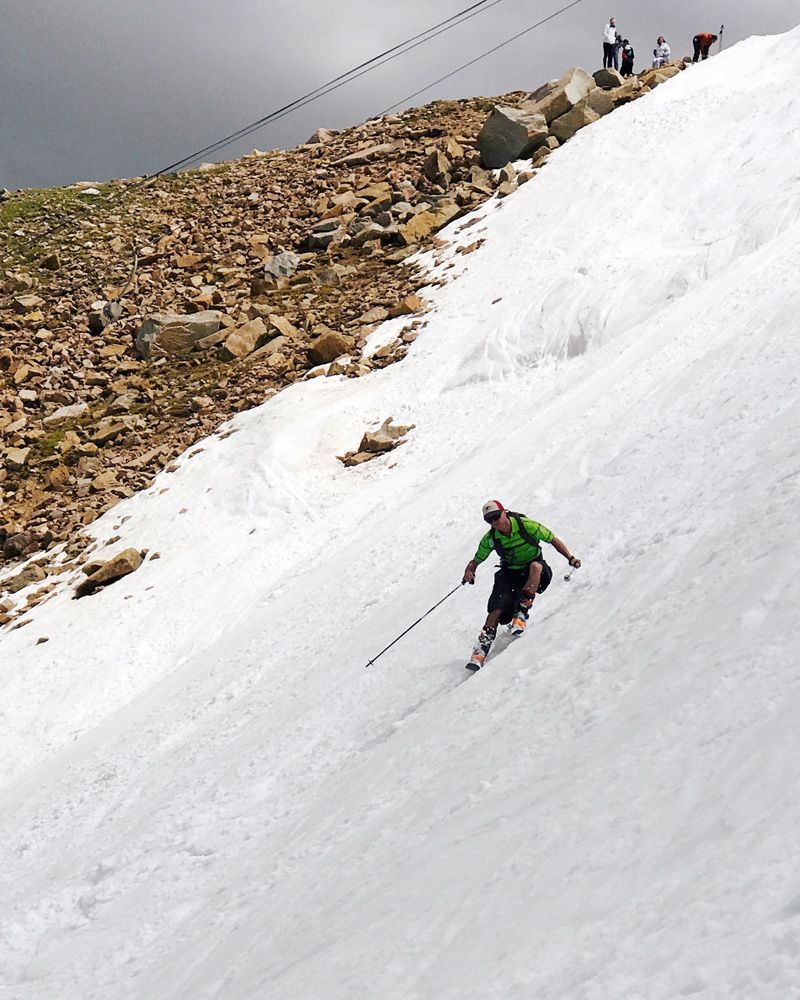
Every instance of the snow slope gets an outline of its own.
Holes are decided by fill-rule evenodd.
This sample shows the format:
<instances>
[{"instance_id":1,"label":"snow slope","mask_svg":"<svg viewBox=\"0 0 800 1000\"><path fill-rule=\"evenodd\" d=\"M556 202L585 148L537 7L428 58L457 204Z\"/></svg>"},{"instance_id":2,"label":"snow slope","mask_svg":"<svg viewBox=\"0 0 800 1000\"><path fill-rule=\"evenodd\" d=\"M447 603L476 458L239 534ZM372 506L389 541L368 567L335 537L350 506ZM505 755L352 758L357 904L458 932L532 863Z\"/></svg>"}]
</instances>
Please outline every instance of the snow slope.
<instances>
[{"instance_id":1,"label":"snow slope","mask_svg":"<svg viewBox=\"0 0 800 1000\"><path fill-rule=\"evenodd\" d=\"M580 133L520 192L449 228L450 245L427 263L447 284L431 290L428 323L405 361L361 380L319 379L289 388L180 461L180 469L94 523L96 536L161 552L127 580L76 604L66 592L34 611L32 624L2 636L1 1000L253 1000L382 1000L779 999L800 996L800 862L797 855L800 676L795 620L800 594L796 523L800 500L797 316L800 311L799 29L781 37L749 39ZM554 585L534 606L532 629L513 644L502 638L484 670L465 682L464 662L483 619L493 561L367 670L364 663L457 584L482 532L480 504L493 496L549 525L585 563L569 584L553 551ZM417 425L399 451L353 470L334 458L387 416ZM486 242L469 256L454 251L479 237Z\"/></svg>"}]
</instances>

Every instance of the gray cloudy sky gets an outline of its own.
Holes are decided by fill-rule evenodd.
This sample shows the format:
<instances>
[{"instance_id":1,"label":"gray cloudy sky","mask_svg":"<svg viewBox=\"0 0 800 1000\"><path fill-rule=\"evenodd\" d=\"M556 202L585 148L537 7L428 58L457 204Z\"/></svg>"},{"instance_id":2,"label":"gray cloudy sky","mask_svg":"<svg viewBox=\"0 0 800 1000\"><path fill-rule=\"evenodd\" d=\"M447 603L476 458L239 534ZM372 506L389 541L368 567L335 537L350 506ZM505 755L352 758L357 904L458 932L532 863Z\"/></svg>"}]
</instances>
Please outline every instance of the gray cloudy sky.
<instances>
[{"instance_id":1,"label":"gray cloudy sky","mask_svg":"<svg viewBox=\"0 0 800 1000\"><path fill-rule=\"evenodd\" d=\"M43 187L86 179L99 181L154 172L280 107L387 48L468 7L475 0L393 0L325 0L285 3L265 0L4 0L0 52L0 188ZM584 0L577 7L412 101L413 106L441 98L497 94L535 87L576 64L591 72L601 65L603 24L612 13L637 52L636 69L648 65L657 34L665 35L676 55L690 53L692 34L725 26L725 47L749 35L783 32L800 21L796 0L761 0L760 4L686 0ZM497 7L218 154L227 160L256 148L290 147L304 141L318 126L341 127L361 122L563 6L568 0L504 0Z\"/></svg>"}]
</instances>

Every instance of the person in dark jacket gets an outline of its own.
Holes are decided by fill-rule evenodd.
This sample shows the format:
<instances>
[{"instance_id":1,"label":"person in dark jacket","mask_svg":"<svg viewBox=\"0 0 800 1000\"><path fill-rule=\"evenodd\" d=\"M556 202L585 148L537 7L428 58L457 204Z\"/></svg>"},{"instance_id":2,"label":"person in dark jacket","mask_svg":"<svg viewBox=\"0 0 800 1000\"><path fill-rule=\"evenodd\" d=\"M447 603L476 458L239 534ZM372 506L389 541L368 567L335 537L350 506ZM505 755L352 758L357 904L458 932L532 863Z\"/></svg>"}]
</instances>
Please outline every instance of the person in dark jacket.
<instances>
[{"instance_id":1,"label":"person in dark jacket","mask_svg":"<svg viewBox=\"0 0 800 1000\"><path fill-rule=\"evenodd\" d=\"M694 36L693 41L694 50L693 61L695 64L700 57L705 61L708 57L710 48L713 43L717 41L718 37L716 34L706 33L701 33Z\"/></svg>"},{"instance_id":2,"label":"person in dark jacket","mask_svg":"<svg viewBox=\"0 0 800 1000\"><path fill-rule=\"evenodd\" d=\"M633 75L633 66L635 54L632 46L628 39L623 39L622 48L621 52L622 60L620 72L623 77L629 77Z\"/></svg>"}]
</instances>

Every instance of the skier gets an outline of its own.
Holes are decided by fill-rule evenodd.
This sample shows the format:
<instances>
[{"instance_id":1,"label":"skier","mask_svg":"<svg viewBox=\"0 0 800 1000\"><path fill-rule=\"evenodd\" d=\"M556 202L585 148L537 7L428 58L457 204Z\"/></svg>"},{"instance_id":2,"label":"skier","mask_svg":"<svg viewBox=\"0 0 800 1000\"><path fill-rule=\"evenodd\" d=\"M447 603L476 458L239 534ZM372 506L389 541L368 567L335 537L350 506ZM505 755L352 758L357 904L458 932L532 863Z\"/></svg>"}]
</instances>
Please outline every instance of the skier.
<instances>
[{"instance_id":1,"label":"skier","mask_svg":"<svg viewBox=\"0 0 800 1000\"><path fill-rule=\"evenodd\" d=\"M635 55L634 50L628 39L624 39L621 52L622 60L620 72L623 77L630 77L633 73L633 67Z\"/></svg>"},{"instance_id":2,"label":"skier","mask_svg":"<svg viewBox=\"0 0 800 1000\"><path fill-rule=\"evenodd\" d=\"M710 48L713 43L717 41L718 35L709 33L701 33L694 36L693 41L694 50L693 63L697 62L700 57L705 61L708 57Z\"/></svg>"},{"instance_id":3,"label":"skier","mask_svg":"<svg viewBox=\"0 0 800 1000\"><path fill-rule=\"evenodd\" d=\"M498 624L511 624L511 630L518 634L524 630L533 601L537 593L542 593L550 583L552 572L544 560L539 542L549 542L575 569L582 564L549 529L523 515L508 511L498 500L489 500L483 506L483 519L491 526L480 542L474 558L467 564L461 583L474 584L477 567L495 549L501 559L487 607L488 615L467 668L473 670L480 669L495 638Z\"/></svg>"},{"instance_id":4,"label":"skier","mask_svg":"<svg viewBox=\"0 0 800 1000\"><path fill-rule=\"evenodd\" d=\"M603 56L603 68L617 68L617 48L616 46L617 34L615 22L615 18L611 17L606 25L604 29Z\"/></svg>"}]
</instances>

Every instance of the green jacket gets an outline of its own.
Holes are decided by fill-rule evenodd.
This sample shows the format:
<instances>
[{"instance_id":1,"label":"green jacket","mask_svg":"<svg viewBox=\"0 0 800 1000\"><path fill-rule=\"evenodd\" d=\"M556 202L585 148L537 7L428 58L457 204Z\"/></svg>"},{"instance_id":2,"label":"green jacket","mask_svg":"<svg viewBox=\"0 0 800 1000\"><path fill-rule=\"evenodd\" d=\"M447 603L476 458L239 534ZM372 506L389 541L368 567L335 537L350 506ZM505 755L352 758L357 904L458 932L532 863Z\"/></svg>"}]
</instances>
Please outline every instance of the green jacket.
<instances>
[{"instance_id":1,"label":"green jacket","mask_svg":"<svg viewBox=\"0 0 800 1000\"><path fill-rule=\"evenodd\" d=\"M541 556L541 547L529 545L521 535L516 517L510 516L512 528L511 535L507 537L498 531L493 532L501 545L503 564L512 569L522 569ZM551 542L554 536L550 530L539 523L523 516L522 520L527 531L533 538L543 542ZM491 530L482 537L474 558L475 562L482 563L495 549Z\"/></svg>"}]
</instances>

